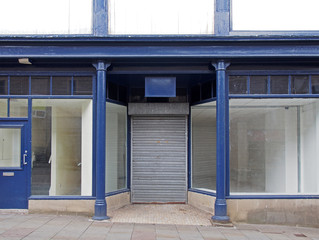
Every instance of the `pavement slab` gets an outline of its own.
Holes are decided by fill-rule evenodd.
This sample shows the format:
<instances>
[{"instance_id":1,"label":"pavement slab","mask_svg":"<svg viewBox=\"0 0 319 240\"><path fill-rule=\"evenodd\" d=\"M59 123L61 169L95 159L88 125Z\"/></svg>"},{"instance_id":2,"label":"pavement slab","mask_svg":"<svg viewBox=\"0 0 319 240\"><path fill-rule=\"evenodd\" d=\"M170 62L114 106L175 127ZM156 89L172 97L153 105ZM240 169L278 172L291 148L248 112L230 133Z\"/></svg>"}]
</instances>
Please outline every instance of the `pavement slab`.
<instances>
[{"instance_id":1,"label":"pavement slab","mask_svg":"<svg viewBox=\"0 0 319 240\"><path fill-rule=\"evenodd\" d=\"M244 224L238 223L231 227L215 227L211 225L183 224L168 224L154 223L153 220L149 223L116 222L112 221L93 221L91 218L82 216L70 216L43 214L4 214L0 212L0 239L11 240L41 240L52 239L69 240L73 239L100 240L195 240L319 240L319 229L315 228L293 227L289 226L271 225Z\"/></svg>"}]
</instances>

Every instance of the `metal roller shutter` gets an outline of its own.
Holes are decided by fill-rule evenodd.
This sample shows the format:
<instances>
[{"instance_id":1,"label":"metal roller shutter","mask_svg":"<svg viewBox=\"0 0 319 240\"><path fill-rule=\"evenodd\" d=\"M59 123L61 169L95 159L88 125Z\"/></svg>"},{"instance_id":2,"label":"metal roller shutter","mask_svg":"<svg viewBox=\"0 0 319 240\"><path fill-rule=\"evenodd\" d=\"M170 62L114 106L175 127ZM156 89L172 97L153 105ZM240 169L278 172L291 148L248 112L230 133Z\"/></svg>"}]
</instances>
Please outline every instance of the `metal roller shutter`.
<instances>
[{"instance_id":1,"label":"metal roller shutter","mask_svg":"<svg viewBox=\"0 0 319 240\"><path fill-rule=\"evenodd\" d=\"M161 116L152 117L148 116L137 116L132 118L132 203L144 203L159 202L163 203L174 202L186 202L187 198L187 171L186 167L187 157L187 118L184 116L169 117Z\"/></svg>"}]
</instances>

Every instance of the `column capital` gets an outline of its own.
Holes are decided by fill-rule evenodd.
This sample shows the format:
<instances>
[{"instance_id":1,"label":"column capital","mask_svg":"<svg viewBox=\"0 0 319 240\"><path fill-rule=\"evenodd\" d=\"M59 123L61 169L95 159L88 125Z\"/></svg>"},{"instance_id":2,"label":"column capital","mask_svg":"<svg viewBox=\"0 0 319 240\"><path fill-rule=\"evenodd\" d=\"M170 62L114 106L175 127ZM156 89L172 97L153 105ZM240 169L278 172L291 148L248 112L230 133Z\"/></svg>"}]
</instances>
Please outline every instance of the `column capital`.
<instances>
[{"instance_id":1,"label":"column capital","mask_svg":"<svg viewBox=\"0 0 319 240\"><path fill-rule=\"evenodd\" d=\"M230 62L226 62L223 60L219 60L216 62L212 62L211 64L215 69L217 71L226 71L227 67L231 66L230 65Z\"/></svg>"},{"instance_id":2,"label":"column capital","mask_svg":"<svg viewBox=\"0 0 319 240\"><path fill-rule=\"evenodd\" d=\"M97 71L107 71L108 67L112 64L107 62L106 62L102 60L98 60L98 61L92 64L95 68Z\"/></svg>"}]
</instances>

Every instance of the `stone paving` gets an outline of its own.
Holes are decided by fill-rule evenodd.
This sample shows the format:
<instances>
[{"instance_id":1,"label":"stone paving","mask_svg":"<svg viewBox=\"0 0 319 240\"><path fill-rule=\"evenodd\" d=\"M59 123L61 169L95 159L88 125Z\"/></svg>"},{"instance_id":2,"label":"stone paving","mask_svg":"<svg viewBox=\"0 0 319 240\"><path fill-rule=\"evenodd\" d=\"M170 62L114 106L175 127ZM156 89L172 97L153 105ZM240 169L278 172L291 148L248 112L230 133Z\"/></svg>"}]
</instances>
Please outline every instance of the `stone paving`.
<instances>
[{"instance_id":1,"label":"stone paving","mask_svg":"<svg viewBox=\"0 0 319 240\"><path fill-rule=\"evenodd\" d=\"M117 210L108 212L113 222L121 222L132 223L153 224L194 225L210 226L211 224L210 220L211 214L200 210L189 205L185 204L131 204Z\"/></svg>"},{"instance_id":2,"label":"stone paving","mask_svg":"<svg viewBox=\"0 0 319 240\"><path fill-rule=\"evenodd\" d=\"M236 224L232 227L219 227L195 225L159 224L121 223L111 221L105 222L92 221L89 217L81 216L66 216L42 214L37 214L9 213L0 212L0 239L16 240L19 239L31 240L60 239L78 239L97 240L101 239L112 240L206 240L287 240L292 239L297 240L305 240L310 239L315 240L319 240L319 229L295 227L266 225Z\"/></svg>"}]
</instances>

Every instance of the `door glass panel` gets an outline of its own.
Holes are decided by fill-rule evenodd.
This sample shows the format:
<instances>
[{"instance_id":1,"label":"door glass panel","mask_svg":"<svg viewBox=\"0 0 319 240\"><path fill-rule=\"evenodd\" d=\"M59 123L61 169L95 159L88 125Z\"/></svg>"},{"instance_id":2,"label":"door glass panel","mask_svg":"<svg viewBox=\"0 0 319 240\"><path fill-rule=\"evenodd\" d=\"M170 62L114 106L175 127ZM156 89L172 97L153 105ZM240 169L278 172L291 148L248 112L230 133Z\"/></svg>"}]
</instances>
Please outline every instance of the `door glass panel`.
<instances>
[{"instance_id":1,"label":"door glass panel","mask_svg":"<svg viewBox=\"0 0 319 240\"><path fill-rule=\"evenodd\" d=\"M28 99L10 99L10 117L28 117Z\"/></svg>"},{"instance_id":2,"label":"door glass panel","mask_svg":"<svg viewBox=\"0 0 319 240\"><path fill-rule=\"evenodd\" d=\"M11 128L0 128L0 167L20 167L21 145L21 129Z\"/></svg>"},{"instance_id":3,"label":"door glass panel","mask_svg":"<svg viewBox=\"0 0 319 240\"><path fill-rule=\"evenodd\" d=\"M0 99L0 117L7 117L7 99Z\"/></svg>"}]
</instances>

